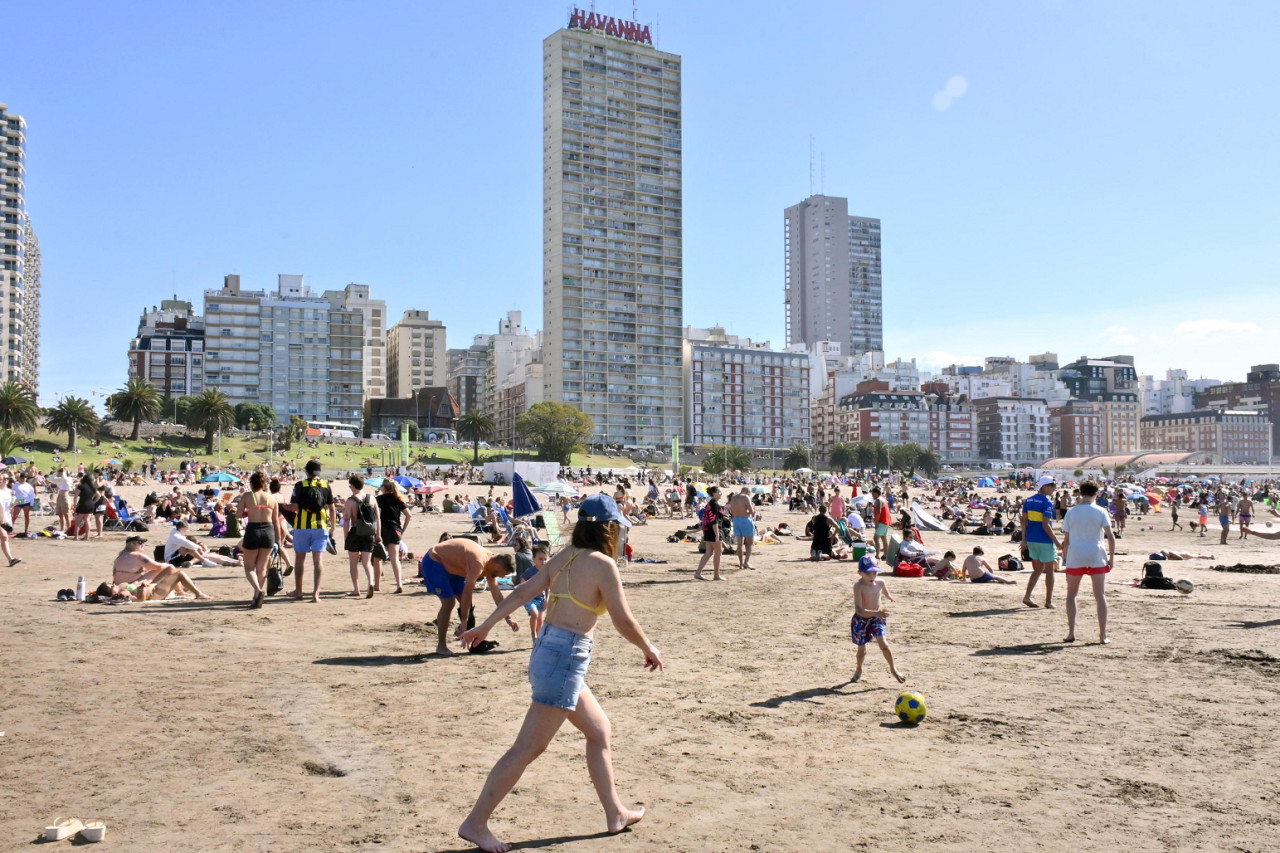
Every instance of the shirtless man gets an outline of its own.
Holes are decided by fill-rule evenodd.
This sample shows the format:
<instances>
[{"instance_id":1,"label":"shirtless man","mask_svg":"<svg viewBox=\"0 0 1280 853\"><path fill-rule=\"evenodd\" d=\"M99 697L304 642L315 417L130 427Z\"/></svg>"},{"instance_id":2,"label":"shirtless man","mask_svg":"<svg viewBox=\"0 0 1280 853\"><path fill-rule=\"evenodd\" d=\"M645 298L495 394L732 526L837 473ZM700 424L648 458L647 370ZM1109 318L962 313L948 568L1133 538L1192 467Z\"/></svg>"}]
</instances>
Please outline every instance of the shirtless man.
<instances>
[{"instance_id":1,"label":"shirtless man","mask_svg":"<svg viewBox=\"0 0 1280 853\"><path fill-rule=\"evenodd\" d=\"M986 583L1015 584L1013 580L1008 580L995 575L992 569L983 556L984 550L979 546L975 546L971 555L966 558L963 564L963 575L962 580L967 580L972 583Z\"/></svg>"},{"instance_id":2,"label":"shirtless man","mask_svg":"<svg viewBox=\"0 0 1280 853\"><path fill-rule=\"evenodd\" d=\"M186 573L168 564L159 563L141 551L146 540L140 536L131 536L126 539L125 548L115 559L112 569L113 584L124 585L128 593L139 600L163 600L176 588L181 592L202 600L208 600L212 597L203 593L194 583Z\"/></svg>"},{"instance_id":3,"label":"shirtless man","mask_svg":"<svg viewBox=\"0 0 1280 853\"><path fill-rule=\"evenodd\" d=\"M465 631L472 608L473 588L481 577L486 578L488 589L496 604L500 604L504 597L498 587L498 578L512 573L516 567L512 554L492 554L473 540L462 538L452 538L434 545L423 557L420 570L429 593L440 598L441 604L436 620L438 644L436 655L447 656L453 654L448 647L448 628L454 604L458 603L460 620L456 635ZM513 631L518 631L518 624L507 616L506 621Z\"/></svg>"},{"instance_id":4,"label":"shirtless man","mask_svg":"<svg viewBox=\"0 0 1280 853\"><path fill-rule=\"evenodd\" d=\"M1254 507L1252 500L1246 495L1241 498L1237 505L1238 516L1241 529L1240 539L1246 538L1246 527L1251 523Z\"/></svg>"},{"instance_id":5,"label":"shirtless man","mask_svg":"<svg viewBox=\"0 0 1280 853\"><path fill-rule=\"evenodd\" d=\"M750 560L756 533L754 520L754 510L747 487L743 487L740 492L732 496L728 502L727 509L732 520L733 532L738 541L736 554L741 569L751 569Z\"/></svg>"}]
</instances>

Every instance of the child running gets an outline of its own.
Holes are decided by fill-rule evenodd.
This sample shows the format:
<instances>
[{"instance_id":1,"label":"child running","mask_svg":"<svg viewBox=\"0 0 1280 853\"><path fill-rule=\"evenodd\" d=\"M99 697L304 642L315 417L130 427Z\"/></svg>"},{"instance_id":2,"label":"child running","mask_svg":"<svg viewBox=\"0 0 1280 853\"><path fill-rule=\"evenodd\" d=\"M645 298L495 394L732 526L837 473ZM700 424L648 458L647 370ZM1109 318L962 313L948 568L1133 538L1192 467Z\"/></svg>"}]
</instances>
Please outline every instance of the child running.
<instances>
[{"instance_id":1,"label":"child running","mask_svg":"<svg viewBox=\"0 0 1280 853\"><path fill-rule=\"evenodd\" d=\"M856 683L861 679L867 643L874 637L888 664L892 675L902 684L907 678L896 669L886 638L888 611L880 607L880 594L886 596L890 602L895 601L883 582L877 576L879 568L876 558L867 554L859 562L859 579L855 584L855 613L851 622L852 641L857 645L856 669L851 681Z\"/></svg>"},{"instance_id":2,"label":"child running","mask_svg":"<svg viewBox=\"0 0 1280 853\"><path fill-rule=\"evenodd\" d=\"M549 555L549 545L543 541L533 545L530 552L531 556L529 564L520 575L520 581L516 589L531 581L545 564ZM523 606L530 617L530 627L531 637L535 644L543 622L543 612L546 606L547 597L545 591L535 596ZM521 557L524 552L517 552L517 562L522 563Z\"/></svg>"}]
</instances>

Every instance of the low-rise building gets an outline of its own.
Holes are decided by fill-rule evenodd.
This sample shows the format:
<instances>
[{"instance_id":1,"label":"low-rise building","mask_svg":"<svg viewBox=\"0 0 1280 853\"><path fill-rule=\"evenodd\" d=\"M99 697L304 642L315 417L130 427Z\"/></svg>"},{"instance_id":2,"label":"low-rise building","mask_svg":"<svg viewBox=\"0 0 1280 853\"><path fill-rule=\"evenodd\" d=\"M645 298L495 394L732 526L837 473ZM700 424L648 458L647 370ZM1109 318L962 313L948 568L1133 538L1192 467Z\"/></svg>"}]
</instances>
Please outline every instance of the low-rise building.
<instances>
[{"instance_id":1,"label":"low-rise building","mask_svg":"<svg viewBox=\"0 0 1280 853\"><path fill-rule=\"evenodd\" d=\"M135 337L130 341L128 375L129 379L140 378L153 384L163 396L173 398L201 393L204 389L205 368L204 364L205 322L203 317L195 313L191 302L180 300L175 297L142 313Z\"/></svg>"},{"instance_id":2,"label":"low-rise building","mask_svg":"<svg viewBox=\"0 0 1280 853\"><path fill-rule=\"evenodd\" d=\"M420 387L409 397L370 398L364 401L363 415L366 435L382 434L398 438L405 422L416 423L425 441L441 441L455 438L454 425L460 414L458 405L444 386Z\"/></svg>"},{"instance_id":3,"label":"low-rise building","mask_svg":"<svg viewBox=\"0 0 1280 853\"><path fill-rule=\"evenodd\" d=\"M1272 448L1280 447L1280 364L1254 365L1247 374L1244 382L1229 382L1194 394L1194 401L1196 409L1207 408L1226 409L1264 413L1272 425Z\"/></svg>"},{"instance_id":4,"label":"low-rise building","mask_svg":"<svg viewBox=\"0 0 1280 853\"><path fill-rule=\"evenodd\" d=\"M1265 464L1270 462L1273 450L1272 423L1264 413L1223 409L1203 409L1185 413L1144 416L1141 421L1142 445L1148 447L1190 452L1207 452L1220 455L1224 462L1235 464Z\"/></svg>"}]
</instances>

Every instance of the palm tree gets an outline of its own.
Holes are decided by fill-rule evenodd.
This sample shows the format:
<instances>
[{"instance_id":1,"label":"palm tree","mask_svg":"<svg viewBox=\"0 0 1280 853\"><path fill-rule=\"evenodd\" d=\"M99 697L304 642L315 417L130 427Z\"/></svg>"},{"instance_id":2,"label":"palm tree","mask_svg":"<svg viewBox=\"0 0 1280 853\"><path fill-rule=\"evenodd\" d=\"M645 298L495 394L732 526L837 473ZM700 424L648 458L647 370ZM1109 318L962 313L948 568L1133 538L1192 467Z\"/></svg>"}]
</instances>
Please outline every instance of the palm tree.
<instances>
[{"instance_id":1,"label":"palm tree","mask_svg":"<svg viewBox=\"0 0 1280 853\"><path fill-rule=\"evenodd\" d=\"M109 398L109 407L113 415L118 419L134 422L130 439L135 441L139 438L140 426L143 421L153 421L159 418L161 410L161 397L156 386L139 376L128 380L127 384Z\"/></svg>"},{"instance_id":2,"label":"palm tree","mask_svg":"<svg viewBox=\"0 0 1280 853\"><path fill-rule=\"evenodd\" d=\"M99 417L86 399L73 396L65 397L55 408L49 410L45 420L45 427L54 434L64 433L69 436L67 451L72 453L76 452L76 442L78 434L93 430L99 422Z\"/></svg>"},{"instance_id":3,"label":"palm tree","mask_svg":"<svg viewBox=\"0 0 1280 853\"><path fill-rule=\"evenodd\" d=\"M307 426L306 421L298 415L292 415L287 424L280 425L279 441L283 450L287 451L291 450L294 442L301 440L305 436Z\"/></svg>"},{"instance_id":4,"label":"palm tree","mask_svg":"<svg viewBox=\"0 0 1280 853\"><path fill-rule=\"evenodd\" d=\"M484 412L474 409L465 414L456 421L455 428L458 435L465 440L471 441L473 445L473 465L478 464L478 447L480 441L489 439L494 433L496 429L496 424L493 418Z\"/></svg>"},{"instance_id":5,"label":"palm tree","mask_svg":"<svg viewBox=\"0 0 1280 853\"><path fill-rule=\"evenodd\" d=\"M892 454L892 461L897 470L904 471L908 477L914 475L918 460L920 449L920 445L913 443L907 443L900 445L894 446Z\"/></svg>"},{"instance_id":6,"label":"palm tree","mask_svg":"<svg viewBox=\"0 0 1280 853\"><path fill-rule=\"evenodd\" d=\"M916 461L918 467L927 479L935 479L941 473L942 467L941 457L937 449L931 446L924 446L919 449Z\"/></svg>"},{"instance_id":7,"label":"palm tree","mask_svg":"<svg viewBox=\"0 0 1280 853\"><path fill-rule=\"evenodd\" d=\"M192 398L189 416L190 421L189 426L196 429L203 429L205 433L206 452L212 455L214 451L214 435L231 428L235 421L235 413L227 397L219 389L209 389Z\"/></svg>"},{"instance_id":8,"label":"palm tree","mask_svg":"<svg viewBox=\"0 0 1280 853\"><path fill-rule=\"evenodd\" d=\"M793 470L809 466L809 456L808 452L804 446L800 444L794 444L789 449L782 462L782 467L786 470Z\"/></svg>"},{"instance_id":9,"label":"palm tree","mask_svg":"<svg viewBox=\"0 0 1280 853\"><path fill-rule=\"evenodd\" d=\"M873 460L873 467L889 469L892 462L892 449L887 443L880 439L869 442Z\"/></svg>"},{"instance_id":10,"label":"palm tree","mask_svg":"<svg viewBox=\"0 0 1280 853\"><path fill-rule=\"evenodd\" d=\"M24 441L22 436L8 429L0 428L0 457L5 457L16 455L16 451L23 445Z\"/></svg>"},{"instance_id":11,"label":"palm tree","mask_svg":"<svg viewBox=\"0 0 1280 853\"><path fill-rule=\"evenodd\" d=\"M31 433L36 429L40 413L35 395L31 388L18 382L10 381L0 385L0 428L22 433Z\"/></svg>"},{"instance_id":12,"label":"palm tree","mask_svg":"<svg viewBox=\"0 0 1280 853\"><path fill-rule=\"evenodd\" d=\"M855 460L860 475L868 468L876 465L876 448L872 442L862 441L853 446Z\"/></svg>"},{"instance_id":13,"label":"palm tree","mask_svg":"<svg viewBox=\"0 0 1280 853\"><path fill-rule=\"evenodd\" d=\"M752 455L745 449L732 445L722 445L713 447L703 464L703 470L709 474L716 475L729 471L747 471L754 467Z\"/></svg>"},{"instance_id":14,"label":"palm tree","mask_svg":"<svg viewBox=\"0 0 1280 853\"><path fill-rule=\"evenodd\" d=\"M830 467L842 475L857 463L857 459L855 446L845 442L838 442L832 446L829 456Z\"/></svg>"}]
</instances>

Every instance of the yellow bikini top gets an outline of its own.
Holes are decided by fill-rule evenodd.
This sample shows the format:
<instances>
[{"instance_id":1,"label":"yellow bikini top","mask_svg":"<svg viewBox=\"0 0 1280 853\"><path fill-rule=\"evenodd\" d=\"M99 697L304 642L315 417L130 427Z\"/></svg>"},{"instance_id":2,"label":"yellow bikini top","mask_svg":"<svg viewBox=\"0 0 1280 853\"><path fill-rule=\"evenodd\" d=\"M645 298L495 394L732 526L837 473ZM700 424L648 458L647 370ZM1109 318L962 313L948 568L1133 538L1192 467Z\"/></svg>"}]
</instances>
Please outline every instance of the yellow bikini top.
<instances>
[{"instance_id":1,"label":"yellow bikini top","mask_svg":"<svg viewBox=\"0 0 1280 853\"><path fill-rule=\"evenodd\" d=\"M561 575L566 576L565 592L559 593L548 591L548 597L553 602L565 597L572 603L598 616L604 615L607 611L607 607L603 601L598 607L590 607L579 600L570 592L570 579L569 572L573 561L584 551L578 550L571 556L566 564L551 580L549 587L554 584L555 580Z\"/></svg>"}]
</instances>

